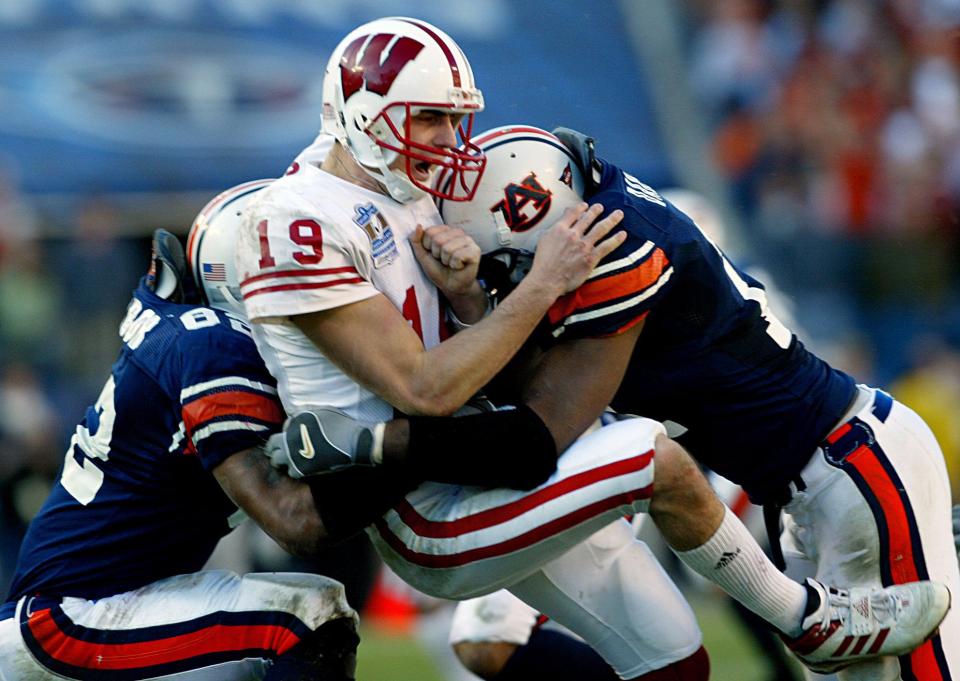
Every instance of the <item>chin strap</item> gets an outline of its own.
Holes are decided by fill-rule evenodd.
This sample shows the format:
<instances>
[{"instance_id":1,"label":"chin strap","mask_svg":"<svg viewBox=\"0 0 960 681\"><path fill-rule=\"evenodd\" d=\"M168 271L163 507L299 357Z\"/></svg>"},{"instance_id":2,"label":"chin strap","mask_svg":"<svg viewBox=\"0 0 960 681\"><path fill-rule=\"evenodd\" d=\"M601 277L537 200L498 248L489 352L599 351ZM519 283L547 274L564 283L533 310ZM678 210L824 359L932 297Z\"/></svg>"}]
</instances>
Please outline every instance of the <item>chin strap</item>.
<instances>
[{"instance_id":1,"label":"chin strap","mask_svg":"<svg viewBox=\"0 0 960 681\"><path fill-rule=\"evenodd\" d=\"M372 178L381 185L392 198L400 203L405 204L421 198L426 195L424 191L415 186L402 170L395 172L388 166L401 155L395 152L385 152L383 148L375 142L377 134L384 137L391 134L390 130L380 121L372 123L369 130L359 135L361 142L356 143L369 143L373 161L372 166L359 161L363 154L355 153L351 146L353 142L347 133L337 138L341 145L356 161L358 166ZM356 124L358 130L362 129L367 121L363 120Z\"/></svg>"},{"instance_id":2,"label":"chin strap","mask_svg":"<svg viewBox=\"0 0 960 681\"><path fill-rule=\"evenodd\" d=\"M406 176L403 170L393 171L388 164L381 148L376 145L374 151L378 161L378 169L374 170L360 164L361 167L384 187L393 199L403 204L422 198L427 193L414 185ZM400 157L394 151L391 156Z\"/></svg>"}]
</instances>

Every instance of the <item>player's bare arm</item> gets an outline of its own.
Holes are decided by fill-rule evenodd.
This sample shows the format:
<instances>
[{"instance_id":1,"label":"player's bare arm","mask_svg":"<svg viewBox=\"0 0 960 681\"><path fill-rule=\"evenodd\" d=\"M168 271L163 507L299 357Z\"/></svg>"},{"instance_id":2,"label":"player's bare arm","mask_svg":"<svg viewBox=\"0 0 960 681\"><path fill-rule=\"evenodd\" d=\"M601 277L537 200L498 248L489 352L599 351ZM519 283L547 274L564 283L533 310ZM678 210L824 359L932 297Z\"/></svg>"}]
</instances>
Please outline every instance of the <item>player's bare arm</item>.
<instances>
[{"instance_id":1,"label":"player's bare arm","mask_svg":"<svg viewBox=\"0 0 960 681\"><path fill-rule=\"evenodd\" d=\"M448 341L428 350L395 306L383 295L333 309L293 316L292 320L328 358L352 378L407 414L443 415L451 413L462 405L497 373L516 352L557 297L580 286L599 261L623 242L619 233L604 239L623 217L618 210L594 224L603 207L582 204L568 210L543 237L530 273L492 314Z\"/></svg>"},{"instance_id":2,"label":"player's bare arm","mask_svg":"<svg viewBox=\"0 0 960 681\"><path fill-rule=\"evenodd\" d=\"M272 467L259 448L250 448L234 454L213 469L213 474L227 495L240 508L285 550L295 555L310 556L330 543L330 539L318 512L309 486L286 475Z\"/></svg>"},{"instance_id":3,"label":"player's bare arm","mask_svg":"<svg viewBox=\"0 0 960 681\"><path fill-rule=\"evenodd\" d=\"M418 230L411 240L418 261L431 280L444 294L451 304L458 319L469 324L477 322L487 312L487 299L476 278L480 259L480 250L476 243L462 228L445 225L436 225L426 229ZM585 230L591 231L591 223L579 222L582 218L580 211L588 209L585 203L571 209L578 215L577 221L568 227L567 220L572 216L568 213L549 230L559 232L554 237L554 244L559 248L566 249L572 246L583 246L580 242ZM556 267L576 266L578 261L568 259L572 256L565 250L551 253L547 244L540 265L557 274L563 272ZM593 220L603 212L603 206L596 204L589 208L588 214L594 214ZM615 210L611 216L617 215L615 225L623 214ZM582 257L587 255L582 249L574 257ZM575 290L576 286L568 286L567 291Z\"/></svg>"},{"instance_id":4,"label":"player's bare arm","mask_svg":"<svg viewBox=\"0 0 960 681\"><path fill-rule=\"evenodd\" d=\"M579 339L558 344L545 352L521 389L522 402L534 410L547 426L555 440L558 451L563 451L593 423L610 403L621 382L643 326L642 322L616 336Z\"/></svg>"},{"instance_id":5,"label":"player's bare arm","mask_svg":"<svg viewBox=\"0 0 960 681\"><path fill-rule=\"evenodd\" d=\"M562 343L539 355L519 387L523 405L516 410L485 414L459 419L428 419L415 429L419 440L413 441L411 419L398 419L382 425L376 437L371 436L373 424L363 424L329 410L317 416L320 411L300 413L286 423L284 436L272 437L274 463L307 476L374 461L420 474L424 479L461 484L530 488L546 479L554 471L556 456L581 435L609 404L622 378L643 325L642 321L619 335L600 338L586 338ZM305 431L312 440L309 460L300 456ZM450 441L458 441L458 457L449 457L447 450ZM511 371L520 372L520 367L511 364ZM316 429L322 421L322 434Z\"/></svg>"}]
</instances>

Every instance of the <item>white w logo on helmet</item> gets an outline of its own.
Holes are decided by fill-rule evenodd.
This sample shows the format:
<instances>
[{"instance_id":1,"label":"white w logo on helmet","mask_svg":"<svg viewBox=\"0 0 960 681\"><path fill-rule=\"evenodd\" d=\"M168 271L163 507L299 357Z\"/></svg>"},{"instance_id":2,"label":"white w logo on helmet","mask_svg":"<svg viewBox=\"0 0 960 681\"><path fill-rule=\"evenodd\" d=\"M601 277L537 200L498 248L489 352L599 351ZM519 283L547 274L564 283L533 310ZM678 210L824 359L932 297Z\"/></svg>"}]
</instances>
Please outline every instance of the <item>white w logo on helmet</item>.
<instances>
[{"instance_id":1,"label":"white w logo on helmet","mask_svg":"<svg viewBox=\"0 0 960 681\"><path fill-rule=\"evenodd\" d=\"M395 80L404 66L418 55L424 46L413 38L387 34L376 35L356 38L346 49L341 57L339 69L344 99L347 100L362 87L379 95L386 95ZM383 54L386 49L387 53L386 59Z\"/></svg>"}]
</instances>

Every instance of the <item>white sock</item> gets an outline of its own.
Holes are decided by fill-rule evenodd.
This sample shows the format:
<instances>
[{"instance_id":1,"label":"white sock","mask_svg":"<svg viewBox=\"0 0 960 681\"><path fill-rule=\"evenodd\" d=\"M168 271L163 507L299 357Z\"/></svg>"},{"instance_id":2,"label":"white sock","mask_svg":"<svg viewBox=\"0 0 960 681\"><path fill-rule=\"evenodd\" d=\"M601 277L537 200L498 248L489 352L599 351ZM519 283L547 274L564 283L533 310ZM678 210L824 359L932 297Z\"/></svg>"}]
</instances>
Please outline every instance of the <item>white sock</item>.
<instances>
[{"instance_id":1,"label":"white sock","mask_svg":"<svg viewBox=\"0 0 960 681\"><path fill-rule=\"evenodd\" d=\"M749 609L788 635L797 636L801 631L801 623L807 598L805 588L780 572L766 556L744 525L730 509L726 508L724 520L711 538L702 545L691 550L675 552L684 563L696 572L716 584Z\"/></svg>"}]
</instances>

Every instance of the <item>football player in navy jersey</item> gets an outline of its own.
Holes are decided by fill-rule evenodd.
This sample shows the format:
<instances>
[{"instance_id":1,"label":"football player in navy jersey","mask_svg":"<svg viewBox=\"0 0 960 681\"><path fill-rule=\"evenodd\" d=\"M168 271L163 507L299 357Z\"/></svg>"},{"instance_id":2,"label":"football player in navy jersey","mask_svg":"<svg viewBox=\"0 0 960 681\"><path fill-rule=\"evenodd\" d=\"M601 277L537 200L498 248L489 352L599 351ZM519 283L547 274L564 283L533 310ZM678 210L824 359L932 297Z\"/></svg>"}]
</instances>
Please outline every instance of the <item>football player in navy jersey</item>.
<instances>
[{"instance_id":1,"label":"football player in navy jersey","mask_svg":"<svg viewBox=\"0 0 960 681\"><path fill-rule=\"evenodd\" d=\"M490 192L469 203L442 206L444 219L471 232L485 253L513 262L535 249L536 226L525 227L537 213L533 200L515 199L516 215L510 212L510 188L535 183L558 200L570 165L584 169L585 197L625 212L626 242L599 265L591 279L553 307L540 332L539 347L543 354L533 379L522 388L525 403L535 407L561 441L580 430L608 403L616 410L672 422L677 438L701 463L742 486L775 520L784 509L782 547L790 573L859 588L934 578L960 594L960 574L952 546L949 486L941 450L928 428L915 413L880 390L861 385L815 356L769 311L762 284L737 268L691 220L637 178L592 156L592 143L582 136L561 130L567 148L555 149L549 140L508 128L478 137L487 154ZM960 613L953 612L943 621L938 632L909 655L876 659L847 667L840 675L846 679L946 679L960 676ZM876 637L852 636L840 642L820 671L840 669L857 652L876 646L882 631ZM698 549L714 572L737 562L712 542ZM788 642L801 659L824 643L812 635ZM602 365L622 378L588 391ZM555 150L554 164L545 164L528 146Z\"/></svg>"},{"instance_id":2,"label":"football player in navy jersey","mask_svg":"<svg viewBox=\"0 0 960 681\"><path fill-rule=\"evenodd\" d=\"M919 417L884 392L864 386L816 357L768 310L762 285L738 269L688 218L641 181L592 155L592 144L582 136L564 130L561 139L535 128L511 125L473 138L487 155L487 170L472 201L440 203L444 221L467 230L487 256L486 283L502 294L523 277L537 241L555 211L584 198L623 212L626 241L600 263L585 285L555 302L521 365L506 375L519 380L514 393L546 423L561 451L581 434L609 403L618 411L667 421L678 439L699 461L742 486L755 502L771 508L770 520L787 511L782 544L792 574L852 587L850 591L827 589L808 579L806 597L817 606L807 619L822 617L822 623L787 632L788 644L809 667L853 679L949 679L960 652L960 615L948 615L938 632L902 658L882 656L903 607L877 588L930 579L960 593L960 578L951 535L949 486L940 448ZM724 507L718 501L699 521L712 529L703 544L674 548L685 563L732 593L781 588ZM522 458L525 444L507 438L497 458L509 451ZM469 416L455 427L460 437L470 442ZM649 512L660 525L664 521L654 493ZM410 419L412 451L417 445L412 429L425 421ZM945 613L950 594L942 590ZM347 439L348 454L358 448Z\"/></svg>"},{"instance_id":3,"label":"football player in navy jersey","mask_svg":"<svg viewBox=\"0 0 960 681\"><path fill-rule=\"evenodd\" d=\"M174 236L161 230L155 235L152 267L135 291L119 331L122 348L99 397L78 426L67 451L60 478L23 540L13 584L0 613L0 679L177 679L230 680L353 679L357 621L339 582L317 575L290 573L236 575L227 571L200 571L219 539L248 515L289 552L311 554L330 542L308 485L276 473L260 450L269 435L280 429L283 413L273 379L262 363L243 317L232 312L225 299L191 303L196 288L187 273L183 249ZM190 235L198 250L216 246L218 214L233 209L263 183L253 182L220 195L203 210ZM200 282L211 286L225 279L223 260L201 257Z\"/></svg>"}]
</instances>

